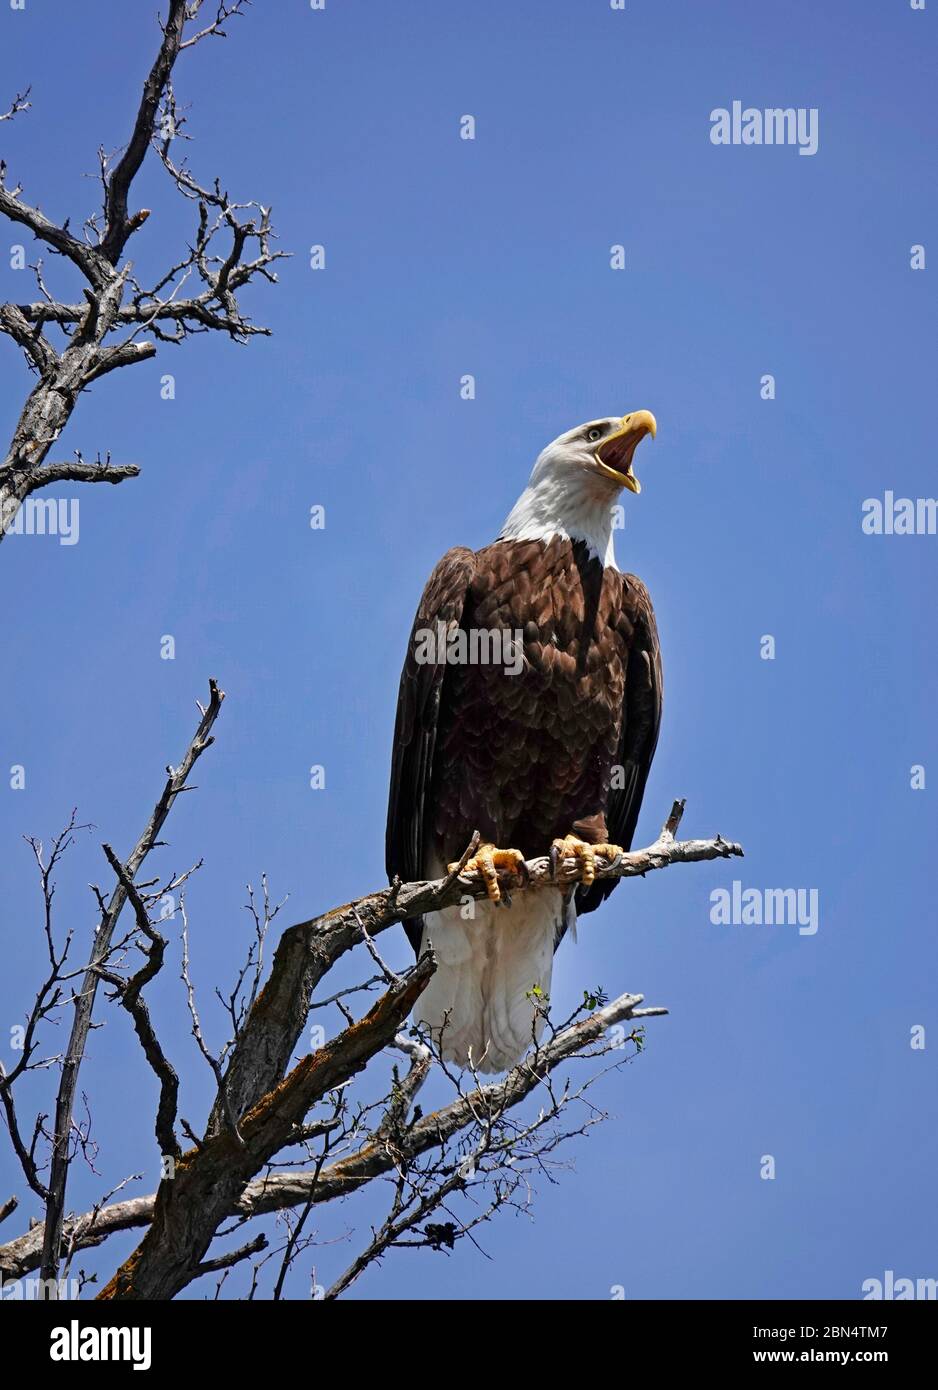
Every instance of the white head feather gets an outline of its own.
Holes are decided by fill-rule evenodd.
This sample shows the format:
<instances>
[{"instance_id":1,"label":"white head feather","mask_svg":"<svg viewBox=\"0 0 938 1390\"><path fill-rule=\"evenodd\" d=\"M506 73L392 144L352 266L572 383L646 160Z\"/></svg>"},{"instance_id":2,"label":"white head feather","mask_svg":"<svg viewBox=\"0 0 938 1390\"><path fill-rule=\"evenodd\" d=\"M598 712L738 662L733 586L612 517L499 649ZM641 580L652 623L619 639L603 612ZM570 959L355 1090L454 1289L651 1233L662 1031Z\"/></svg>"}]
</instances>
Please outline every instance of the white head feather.
<instances>
[{"instance_id":1,"label":"white head feather","mask_svg":"<svg viewBox=\"0 0 938 1390\"><path fill-rule=\"evenodd\" d=\"M624 486L637 493L641 489L631 471L631 456L643 435L656 432L656 421L649 411L639 411L623 417L612 417L588 422L554 439L538 456L527 485L500 530L498 540L568 539L585 541L589 549L606 566L615 565L613 526L618 496Z\"/></svg>"}]
</instances>

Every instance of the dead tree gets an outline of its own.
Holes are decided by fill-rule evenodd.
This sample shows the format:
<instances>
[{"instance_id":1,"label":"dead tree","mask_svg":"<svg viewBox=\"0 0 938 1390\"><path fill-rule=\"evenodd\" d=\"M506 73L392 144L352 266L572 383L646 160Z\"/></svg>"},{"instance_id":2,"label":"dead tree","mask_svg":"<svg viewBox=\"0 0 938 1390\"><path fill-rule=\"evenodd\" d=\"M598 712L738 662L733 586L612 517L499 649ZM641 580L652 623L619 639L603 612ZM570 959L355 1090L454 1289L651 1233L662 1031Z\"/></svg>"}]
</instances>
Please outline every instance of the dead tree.
<instances>
[{"instance_id":1,"label":"dead tree","mask_svg":"<svg viewBox=\"0 0 938 1390\"><path fill-rule=\"evenodd\" d=\"M222 1049L213 1051L203 1031L188 963L188 919L182 898L182 940L171 948L157 913L167 893L182 894L191 870L162 879L138 877L192 768L210 744L224 696L213 681L193 739L167 780L142 834L126 860L102 846L115 883L109 897L96 888L100 917L87 967L68 969L71 936L58 943L53 922L54 875L79 828L74 816L47 854L32 840L45 907L42 928L49 967L25 1024L22 1054L15 1068L0 1075L0 1099L25 1183L44 1208L45 1220L0 1248L0 1278L20 1278L38 1267L49 1282L71 1267L76 1253L128 1228L144 1228L142 1241L98 1295L102 1299L169 1299L203 1275L219 1273L222 1283L235 1263L253 1261L252 1298L261 1287L266 1264L275 1259L272 1296L279 1298L287 1269L306 1247L304 1228L313 1208L385 1180L392 1194L386 1219L322 1294L336 1298L373 1262L402 1245L448 1249L504 1207L526 1207L539 1174L551 1173L559 1147L603 1118L586 1095L604 1069L631 1061L643 1048L642 1020L667 1010L644 1007L641 994L623 994L611 1001L588 990L574 1015L558 1023L546 998L538 1003L547 1028L504 1080L483 1084L475 1071L453 1072L427 1037L406 1026L408 1014L436 968L428 953L402 976L386 966L375 942L382 932L414 915L485 896L484 882L455 868L444 880L392 885L284 930L265 975L263 946L279 907L271 905L265 880L261 902L249 895L254 939L230 995L218 994L230 1033ZM86 1214L63 1217L64 1179L83 1142L80 1124L48 1133L40 1116L26 1137L14 1101L14 1085L29 1070L61 1061L59 1108L64 1087L71 1096L99 983L126 1012L160 1089L153 1133L165 1177L153 1195L113 1201L111 1192ZM198 1131L177 1113L178 1071L161 1043L144 994L172 949L178 949L195 1044L215 1077L215 1102ZM741 846L721 839L678 841L683 802L676 802L655 843L598 867L597 877L631 877L675 864L741 855ZM226 1253L210 1255L212 1242L271 1212L293 1213L283 1245L272 1251L263 1232ZM539 892L545 883L571 883L581 870L573 858L552 866L547 856L527 862L527 880L502 876L503 891ZM77 1013L68 1049L61 1059L41 1054L42 1027L69 1002ZM314 1051L295 1057L312 1009L329 1006L345 1025ZM331 970L355 948L371 973L354 987L317 998ZM377 1100L355 1102L352 1081L369 1067L387 1069L389 1050L403 1054L407 1069L392 1066ZM416 1098L433 1070L449 1079L453 1098L428 1116L421 1113ZM587 1056L605 1061L582 1080L558 1079L566 1062ZM346 999L380 989L380 997L363 1016L353 1016ZM119 926L128 903L132 921Z\"/></svg>"},{"instance_id":2,"label":"dead tree","mask_svg":"<svg viewBox=\"0 0 938 1390\"><path fill-rule=\"evenodd\" d=\"M276 281L274 263L286 253L274 250L269 208L255 202L234 202L218 179L209 185L199 183L173 148L189 138L175 99L172 80L178 58L206 38L225 36L225 24L242 13L248 0L213 5L214 16L198 28L202 0L171 0L157 55L145 81L129 140L117 157L98 150L102 206L85 219L80 233L73 232L71 217L57 223L25 197L22 182L8 187L6 163L0 159L0 214L30 231L48 256L67 258L85 279L82 302L65 302L49 287L41 254L32 266L38 296L33 302L0 305L0 331L18 344L35 378L0 466L0 541L15 524L22 505L31 494L58 482L121 482L140 473L137 464L111 462L109 454L87 462L79 449L66 460L47 460L85 389L116 369L153 358L160 344L180 344L195 334L221 331L238 344L270 331L252 322L241 309L238 294L252 280ZM151 285L140 285L126 256L129 241L151 217L150 209L132 207L133 183L150 149L160 159L177 192L195 205L193 240ZM30 108L29 89L17 95L0 120L10 120Z\"/></svg>"},{"instance_id":3,"label":"dead tree","mask_svg":"<svg viewBox=\"0 0 938 1390\"><path fill-rule=\"evenodd\" d=\"M81 304L65 302L50 290L41 256L32 267L39 297L32 303L0 305L0 330L19 345L36 380L26 399L0 469L0 541L15 524L22 504L36 491L61 482L121 482L139 473L137 464L112 463L109 454L87 463L79 449L69 461L48 461L49 454L70 419L82 391L113 370L152 358L159 343L179 345L195 334L222 331L239 344L270 331L253 323L242 311L237 294L257 277L276 282L273 265L284 253L273 249L270 210L257 202L235 203L217 178L209 188L198 182L183 159L172 156L174 145L189 138L177 107L171 78L180 55L210 37L225 37L225 23L243 13L247 0L218 3L204 25L198 27L203 0L171 0L155 60L144 81L129 140L117 156L98 150L101 207L85 219L80 236L72 231L70 217L59 224L23 197L23 185L7 186L5 162L0 161L0 213L28 230L50 255L68 259L86 281ZM127 245L151 215L149 209L130 209L134 181L150 149L160 159L178 193L195 205L193 240L151 286L140 285L126 256ZM64 1206L67 1154L77 1082L98 981L92 973L78 1004L56 1105L52 1166L47 1195L48 1248L43 1263L44 1276L52 1278ZM102 924L112 924L129 889L120 879ZM29 88L18 94L0 120L11 120L30 108ZM144 838L137 849L146 857Z\"/></svg>"}]
</instances>

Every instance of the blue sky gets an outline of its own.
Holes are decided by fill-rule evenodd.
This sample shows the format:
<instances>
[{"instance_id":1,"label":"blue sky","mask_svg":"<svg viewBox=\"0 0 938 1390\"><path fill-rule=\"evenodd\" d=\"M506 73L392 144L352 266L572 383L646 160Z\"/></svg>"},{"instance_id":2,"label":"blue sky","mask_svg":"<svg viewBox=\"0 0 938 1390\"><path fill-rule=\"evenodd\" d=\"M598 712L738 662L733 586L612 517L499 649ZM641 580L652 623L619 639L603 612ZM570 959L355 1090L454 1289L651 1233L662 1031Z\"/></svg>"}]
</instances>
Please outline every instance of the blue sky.
<instances>
[{"instance_id":1,"label":"blue sky","mask_svg":"<svg viewBox=\"0 0 938 1390\"><path fill-rule=\"evenodd\" d=\"M256 7L221 41L182 55L174 85L189 110L193 170L272 206L286 261L279 286L252 293L249 307L274 333L244 349L205 337L106 379L82 400L60 448L142 464L136 482L80 492L80 543L12 536L3 544L5 664L0 700L0 853L6 966L0 979L0 1048L41 978L38 896L23 833L52 836L74 807L98 828L71 853L60 878L60 922L87 938L95 919L88 881L107 882L101 840L127 852L194 726L195 703L213 674L228 693L213 747L170 822L164 872L205 857L189 895L193 965L210 1031L212 984L232 978L247 938L244 884L265 872L295 921L381 884L387 771L400 662L420 589L443 550L491 540L544 443L583 419L645 407L656 412L659 438L641 450L642 497L627 499L618 563L643 577L656 603L665 664L665 718L637 838L652 841L674 797L686 795L685 833L741 839L745 861L678 868L624 885L559 954L554 994L561 1011L588 987L640 991L671 1014L649 1022L647 1052L596 1090L611 1120L569 1151L575 1169L538 1192L531 1219L501 1218L451 1256L403 1250L356 1284L353 1297L606 1298L617 1284L631 1297L855 1297L870 1276L936 1277L935 1009L936 536L864 536L864 498L935 496L933 269L910 270L910 247L934 248L934 14L903 2L631 0L617 13L603 0L329 2L323 13L295 1ZM76 225L95 204L96 149L123 141L155 43L151 12L106 0L71 8L28 0L25 12L0 12L0 105L31 81L33 110L0 128L2 153L29 199ZM83 1209L130 1172L147 1171L130 1192L154 1187L153 1084L125 1018L108 1009L83 1071L102 1145L98 1176L74 1168L69 1204ZM710 144L710 111L743 105L818 108L819 152ZM712 925L709 894L737 877L747 886L818 889L820 929ZM154 212L132 247L141 277L164 264L190 226L158 170L147 166L134 199ZM168 1047L185 1073L182 1113L197 1124L210 1098L210 1076L192 1047L174 970L153 993ZM0 419L8 436L29 381L15 349L5 342ZM379 1215L377 1191L322 1216L324 1242ZM28 272L11 270L7 247L24 238L3 224L0 299L33 297ZM322 1283L334 1277L358 1248L352 1240L315 1255ZM81 1261L107 1275L130 1236ZM20 1186L8 1152L0 1149L0 1199ZM51 282L74 294L68 270L46 264ZM26 766L26 790L8 789L11 765ZM326 790L309 790L310 765L326 767ZM326 270L309 269L309 247L326 246ZM458 139L465 113L476 116L476 140ZM476 400L459 398L463 374L476 376ZM308 528L311 505L326 507L325 529ZM625 246L626 270L609 269L612 245ZM162 635L175 636L176 660L160 659ZM163 373L175 375L175 400L160 399ZM911 766L926 767L925 790L910 788ZM912 1026L926 1027L926 1049L910 1048ZM764 1154L776 1158L775 1180L759 1178ZM763 635L775 636L775 660L760 659Z\"/></svg>"}]
</instances>

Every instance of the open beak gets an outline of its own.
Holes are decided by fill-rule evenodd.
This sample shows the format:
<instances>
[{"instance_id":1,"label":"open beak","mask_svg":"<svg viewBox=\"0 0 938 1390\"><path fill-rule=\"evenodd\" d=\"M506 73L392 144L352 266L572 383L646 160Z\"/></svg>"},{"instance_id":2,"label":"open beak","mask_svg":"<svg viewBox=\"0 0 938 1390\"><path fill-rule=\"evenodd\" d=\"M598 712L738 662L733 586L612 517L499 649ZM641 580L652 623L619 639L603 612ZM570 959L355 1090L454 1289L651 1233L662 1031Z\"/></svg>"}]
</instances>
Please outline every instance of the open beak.
<instances>
[{"instance_id":1,"label":"open beak","mask_svg":"<svg viewBox=\"0 0 938 1390\"><path fill-rule=\"evenodd\" d=\"M622 417L620 430L603 440L595 451L594 458L600 473L636 494L640 493L641 485L632 471L632 458L638 443L648 434L655 438L657 426L654 415L645 409Z\"/></svg>"}]
</instances>

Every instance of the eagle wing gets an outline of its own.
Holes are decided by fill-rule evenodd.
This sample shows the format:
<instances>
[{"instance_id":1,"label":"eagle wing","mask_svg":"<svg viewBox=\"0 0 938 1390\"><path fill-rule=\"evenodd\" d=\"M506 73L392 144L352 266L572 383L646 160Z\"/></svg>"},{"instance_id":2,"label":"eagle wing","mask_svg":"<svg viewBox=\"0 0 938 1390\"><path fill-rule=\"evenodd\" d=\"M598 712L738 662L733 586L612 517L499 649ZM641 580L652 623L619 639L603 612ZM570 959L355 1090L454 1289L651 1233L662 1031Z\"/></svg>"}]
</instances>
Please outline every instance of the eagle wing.
<instances>
[{"instance_id":1,"label":"eagle wing","mask_svg":"<svg viewBox=\"0 0 938 1390\"><path fill-rule=\"evenodd\" d=\"M447 669L445 662L419 663L415 655L415 640L418 630L431 629L436 634L438 622L447 627L458 626L476 566L475 553L467 548L455 547L443 555L430 576L418 606L401 676L394 734L386 836L386 868L390 880L397 876L404 882L418 880L424 873L427 804L432 774L439 713ZM404 924L415 950L419 949L422 921L417 918Z\"/></svg>"},{"instance_id":2,"label":"eagle wing","mask_svg":"<svg viewBox=\"0 0 938 1390\"><path fill-rule=\"evenodd\" d=\"M644 585L635 575L625 574L623 578L623 607L635 630L628 660L624 696L622 722L617 761L621 770L615 780L618 784L610 790L606 811L608 841L628 850L631 846L646 784L658 738L662 705L662 671L659 641L652 602ZM582 914L598 907L616 887L619 879L596 880L589 888L579 888L576 893L577 914Z\"/></svg>"}]
</instances>

